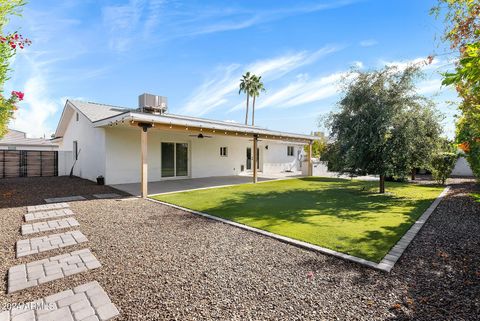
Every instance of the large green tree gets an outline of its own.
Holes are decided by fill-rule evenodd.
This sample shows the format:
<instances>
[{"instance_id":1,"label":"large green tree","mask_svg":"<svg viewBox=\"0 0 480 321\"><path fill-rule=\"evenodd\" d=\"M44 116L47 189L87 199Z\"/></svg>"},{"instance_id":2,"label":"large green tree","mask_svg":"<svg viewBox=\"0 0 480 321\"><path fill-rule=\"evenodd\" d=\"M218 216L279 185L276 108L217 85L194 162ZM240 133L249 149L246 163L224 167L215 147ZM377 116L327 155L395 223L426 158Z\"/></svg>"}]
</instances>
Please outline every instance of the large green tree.
<instances>
[{"instance_id":1,"label":"large green tree","mask_svg":"<svg viewBox=\"0 0 480 321\"><path fill-rule=\"evenodd\" d=\"M456 140L459 145L464 151L475 175L480 179L480 2L477 0L439 0L437 6L432 9L433 14L444 19L445 27L443 35L443 40L450 44L451 49L456 50L458 59L456 63L455 70L444 74L444 79L443 84L454 86L462 100L459 106L461 113L457 122Z\"/></svg>"},{"instance_id":2,"label":"large green tree","mask_svg":"<svg viewBox=\"0 0 480 321\"><path fill-rule=\"evenodd\" d=\"M328 148L323 159L329 161L329 168L340 172L355 175L374 174L380 177L379 188L380 194L385 192L385 176L404 177L410 173L413 167L422 164L420 160L411 156L420 151L425 155L432 154L433 144L422 139L424 134L428 130L415 130L415 124L421 123L422 117L428 117L427 123L422 123L420 127L426 127L428 122L432 122L434 127L440 129L438 122L429 102L415 92L415 81L422 75L418 66L410 66L403 70L391 67L369 72L353 71L344 79L344 95L338 103L339 111L331 113L326 123L332 143ZM433 130L431 134L434 141L438 137L439 131Z\"/></svg>"}]
</instances>

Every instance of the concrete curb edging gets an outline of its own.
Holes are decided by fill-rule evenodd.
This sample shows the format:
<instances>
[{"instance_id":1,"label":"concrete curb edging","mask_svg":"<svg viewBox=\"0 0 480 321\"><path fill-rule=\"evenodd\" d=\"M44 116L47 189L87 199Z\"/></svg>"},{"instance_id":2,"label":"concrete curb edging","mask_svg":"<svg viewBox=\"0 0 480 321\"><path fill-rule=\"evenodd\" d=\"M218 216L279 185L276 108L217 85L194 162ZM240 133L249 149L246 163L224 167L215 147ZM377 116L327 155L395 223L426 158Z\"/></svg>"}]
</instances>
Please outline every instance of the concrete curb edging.
<instances>
[{"instance_id":1,"label":"concrete curb edging","mask_svg":"<svg viewBox=\"0 0 480 321\"><path fill-rule=\"evenodd\" d=\"M162 204L197 215L233 226L265 236L270 237L285 243L309 250L329 255L360 264L364 266L389 273L408 246L433 212L449 191L450 187L446 187L442 192L419 218L385 256L380 263L370 261L347 254L339 252L326 248L290 238L252 227L232 221L215 216L206 213L193 210L176 205L154 199L148 197L147 200L156 203Z\"/></svg>"}]
</instances>

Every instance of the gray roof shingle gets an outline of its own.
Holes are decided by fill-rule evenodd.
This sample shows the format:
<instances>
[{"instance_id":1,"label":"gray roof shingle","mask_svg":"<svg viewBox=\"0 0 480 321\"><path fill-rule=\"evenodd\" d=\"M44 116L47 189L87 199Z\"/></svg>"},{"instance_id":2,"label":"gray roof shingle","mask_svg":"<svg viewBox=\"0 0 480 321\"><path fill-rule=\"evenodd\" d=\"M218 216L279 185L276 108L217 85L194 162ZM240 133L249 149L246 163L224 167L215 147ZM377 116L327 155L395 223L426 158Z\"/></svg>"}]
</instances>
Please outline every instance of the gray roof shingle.
<instances>
[{"instance_id":1,"label":"gray roof shingle","mask_svg":"<svg viewBox=\"0 0 480 321\"><path fill-rule=\"evenodd\" d=\"M114 116L133 110L129 108L117 106L103 104L91 102L87 102L78 100L69 100L70 104L71 103L82 113L91 121L93 122Z\"/></svg>"}]
</instances>

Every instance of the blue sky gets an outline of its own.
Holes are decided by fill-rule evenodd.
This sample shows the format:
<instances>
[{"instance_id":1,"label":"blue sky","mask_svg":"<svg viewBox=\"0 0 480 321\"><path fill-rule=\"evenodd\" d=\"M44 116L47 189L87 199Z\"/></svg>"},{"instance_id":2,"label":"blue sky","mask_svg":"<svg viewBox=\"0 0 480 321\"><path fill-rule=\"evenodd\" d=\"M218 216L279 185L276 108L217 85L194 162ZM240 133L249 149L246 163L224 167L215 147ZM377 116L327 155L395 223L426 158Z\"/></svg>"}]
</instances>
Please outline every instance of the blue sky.
<instances>
[{"instance_id":1,"label":"blue sky","mask_svg":"<svg viewBox=\"0 0 480 321\"><path fill-rule=\"evenodd\" d=\"M22 19L13 18L11 25L34 42L31 46L17 55L13 64L14 71L5 90L25 90L26 97L10 127L26 131L31 136L50 135L55 129L66 99L72 98L136 108L138 95L145 92L168 96L170 112L240 122L244 121L244 97L238 95L238 81L246 70L262 75L267 92L257 100L256 125L273 129L302 133L318 130L318 119L334 109L339 96L338 81L352 65L367 70L389 64L403 66L409 62L422 60L431 54L440 54L433 64L425 68L426 78L418 83L419 92L432 97L445 115L444 126L446 135L453 137L455 108L448 105L447 101L456 99L452 89L441 88L439 72L453 67L447 56L442 54L448 51L435 39L441 32L443 26L428 14L435 1L402 0L318 1L189 1L148 0L96 1L90 0L32 1L25 7Z\"/></svg>"}]
</instances>

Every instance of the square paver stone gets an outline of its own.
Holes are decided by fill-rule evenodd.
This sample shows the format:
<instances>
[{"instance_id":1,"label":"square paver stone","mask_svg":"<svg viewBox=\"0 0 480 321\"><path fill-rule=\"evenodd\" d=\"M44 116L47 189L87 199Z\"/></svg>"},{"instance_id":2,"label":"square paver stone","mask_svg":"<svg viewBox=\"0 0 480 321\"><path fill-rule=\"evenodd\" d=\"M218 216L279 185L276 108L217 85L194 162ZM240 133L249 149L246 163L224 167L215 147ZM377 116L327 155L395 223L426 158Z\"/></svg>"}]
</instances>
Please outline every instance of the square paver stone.
<instances>
[{"instance_id":1,"label":"square paver stone","mask_svg":"<svg viewBox=\"0 0 480 321\"><path fill-rule=\"evenodd\" d=\"M45 199L45 202L50 203L64 202L77 201L86 200L86 198L82 196L69 196L65 197L49 198Z\"/></svg>"},{"instance_id":2,"label":"square paver stone","mask_svg":"<svg viewBox=\"0 0 480 321\"><path fill-rule=\"evenodd\" d=\"M28 213L40 211L47 211L60 209L64 208L68 208L70 206L66 203L54 203L50 204L44 204L40 205L30 206L27 207L27 211Z\"/></svg>"},{"instance_id":3,"label":"square paver stone","mask_svg":"<svg viewBox=\"0 0 480 321\"><path fill-rule=\"evenodd\" d=\"M63 233L56 234L17 241L16 246L17 258L39 253L55 249L79 244L88 241L88 240L83 233L77 230L78 231L70 231Z\"/></svg>"},{"instance_id":4,"label":"square paver stone","mask_svg":"<svg viewBox=\"0 0 480 321\"><path fill-rule=\"evenodd\" d=\"M20 305L11 310L0 312L0 321L14 321L18 320L27 321L60 321L101 320L112 320L120 314L118 309L111 301L107 294L98 282L94 281L46 297L35 301Z\"/></svg>"},{"instance_id":5,"label":"square paver stone","mask_svg":"<svg viewBox=\"0 0 480 321\"><path fill-rule=\"evenodd\" d=\"M28 213L24 215L24 218L26 222L30 222L31 221L48 219L62 217L74 215L74 213L71 209L67 208L62 208L64 209L60 209L45 211L40 211Z\"/></svg>"},{"instance_id":6,"label":"square paver stone","mask_svg":"<svg viewBox=\"0 0 480 321\"><path fill-rule=\"evenodd\" d=\"M105 194L93 194L94 197L100 199L105 199L118 198L122 196L116 193L107 193Z\"/></svg>"},{"instance_id":7,"label":"square paver stone","mask_svg":"<svg viewBox=\"0 0 480 321\"><path fill-rule=\"evenodd\" d=\"M74 227L79 226L78 221L72 217L61 219L56 220L52 220L44 222L38 222L27 224L23 224L21 227L21 231L22 235L25 235L37 233Z\"/></svg>"},{"instance_id":8,"label":"square paver stone","mask_svg":"<svg viewBox=\"0 0 480 321\"><path fill-rule=\"evenodd\" d=\"M101 267L100 263L88 248L81 250L41 260L14 266L9 269L8 278L8 293L11 293L52 281L93 269Z\"/></svg>"}]
</instances>

